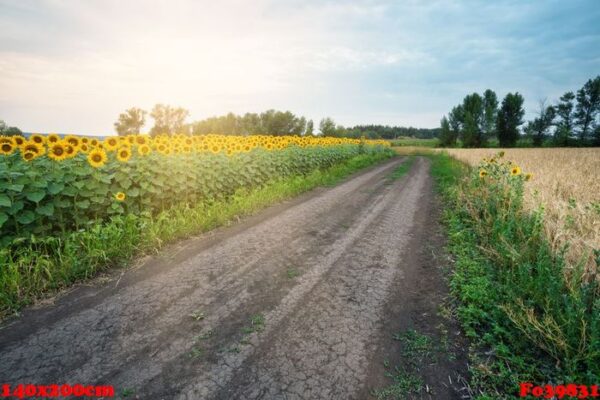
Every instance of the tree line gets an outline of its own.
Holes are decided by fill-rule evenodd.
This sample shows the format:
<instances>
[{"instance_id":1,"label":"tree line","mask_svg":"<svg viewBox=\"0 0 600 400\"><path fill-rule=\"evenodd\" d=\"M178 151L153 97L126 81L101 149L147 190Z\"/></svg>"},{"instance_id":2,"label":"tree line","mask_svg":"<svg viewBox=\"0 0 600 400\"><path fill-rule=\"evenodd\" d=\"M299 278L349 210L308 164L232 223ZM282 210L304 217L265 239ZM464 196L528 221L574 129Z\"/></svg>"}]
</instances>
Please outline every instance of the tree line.
<instances>
[{"instance_id":1,"label":"tree line","mask_svg":"<svg viewBox=\"0 0 600 400\"><path fill-rule=\"evenodd\" d=\"M319 134L324 136L358 138L363 137L375 139L392 139L402 136L408 136L420 138L430 138L439 136L440 128L430 129L376 125L359 125L352 127L344 127L335 123L332 118L327 117L320 120L317 131L313 121L302 116L298 116L289 111L268 110L261 113L246 113L242 116L231 113L220 116L215 116L189 123L185 122L190 113L185 109L157 103L149 114L154 120L154 126L149 130L150 135L164 134L169 135L178 133L198 135L213 133L227 135L248 135L259 134L279 136L284 135L314 135ZM118 120L114 125L116 132L120 135L139 134L146 123L147 111L135 107L127 110L119 115Z\"/></svg>"},{"instance_id":2,"label":"tree line","mask_svg":"<svg viewBox=\"0 0 600 400\"><path fill-rule=\"evenodd\" d=\"M314 121L296 115L289 111L268 110L261 113L247 113L243 115L238 115L231 113L221 116L214 116L198 121L187 123L186 119L189 115L188 110L180 107L173 107L158 103L149 114L154 120L154 126L149 130L150 135L192 134L197 135L213 133L228 135L248 135L255 134L278 135L313 135ZM139 108L133 107L118 116L118 120L114 125L116 132L120 135L136 134L140 133L146 121L147 112Z\"/></svg>"},{"instance_id":3,"label":"tree line","mask_svg":"<svg viewBox=\"0 0 600 400\"><path fill-rule=\"evenodd\" d=\"M466 96L460 104L452 108L449 114L441 119L439 137L441 146L456 146L459 142L464 147L484 147L492 140L497 140L500 147L514 147L523 139L534 146L550 145L555 146L600 146L600 75L593 79L589 79L576 93L569 91L562 95L556 104L547 105L546 100L540 101L536 117L521 127L524 123L523 96L517 92L507 94L499 105L496 93L488 88L483 94L473 93Z\"/></svg>"}]
</instances>

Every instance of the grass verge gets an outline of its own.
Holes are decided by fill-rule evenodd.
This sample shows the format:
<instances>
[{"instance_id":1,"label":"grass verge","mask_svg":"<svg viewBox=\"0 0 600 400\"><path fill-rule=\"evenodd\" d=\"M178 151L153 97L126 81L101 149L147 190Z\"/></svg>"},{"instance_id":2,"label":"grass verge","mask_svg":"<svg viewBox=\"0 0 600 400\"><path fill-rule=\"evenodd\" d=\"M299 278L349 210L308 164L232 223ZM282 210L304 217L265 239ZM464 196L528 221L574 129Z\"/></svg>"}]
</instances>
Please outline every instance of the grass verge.
<instances>
[{"instance_id":1,"label":"grass verge","mask_svg":"<svg viewBox=\"0 0 600 400\"><path fill-rule=\"evenodd\" d=\"M533 213L525 212L522 201L524 179L510 175L502 176L502 166L490 166L484 175L480 170L471 169L444 153L430 156L432 163L432 173L446 203L445 218L449 239L449 249L455 261L450 289L457 300L457 312L466 334L474 344L470 357L471 363L472 384L479 399L518 398L519 382L531 382L538 385L571 383L584 384L597 384L600 379L600 293L597 276L591 278L583 273L583 265L566 265L562 254L554 254L543 230L543 210Z\"/></svg>"},{"instance_id":2,"label":"grass verge","mask_svg":"<svg viewBox=\"0 0 600 400\"><path fill-rule=\"evenodd\" d=\"M87 279L108 268L125 266L136 256L157 251L168 243L210 230L256 212L279 201L290 198L318 186L333 185L354 172L389 158L392 152L362 154L325 170L316 170L306 175L300 175L274 181L260 188L252 190L239 190L231 197L221 200L203 201L190 205L176 206L158 214L129 215L114 217L107 223L99 223L83 231L72 232L60 237L34 238L30 244L8 249L0 249L0 318L14 313L37 298L64 288L77 281Z\"/></svg>"}]
</instances>

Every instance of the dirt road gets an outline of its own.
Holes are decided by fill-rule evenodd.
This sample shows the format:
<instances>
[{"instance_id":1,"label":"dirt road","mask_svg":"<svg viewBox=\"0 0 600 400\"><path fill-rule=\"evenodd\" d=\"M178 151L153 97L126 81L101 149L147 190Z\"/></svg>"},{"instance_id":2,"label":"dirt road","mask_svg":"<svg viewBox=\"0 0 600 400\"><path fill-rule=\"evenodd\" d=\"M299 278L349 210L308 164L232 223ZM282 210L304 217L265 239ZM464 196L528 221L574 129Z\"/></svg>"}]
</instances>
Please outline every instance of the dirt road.
<instances>
[{"instance_id":1,"label":"dirt road","mask_svg":"<svg viewBox=\"0 0 600 400\"><path fill-rule=\"evenodd\" d=\"M399 158L355 176L336 187L319 189L233 225L182 243L124 273L116 273L98 284L80 286L52 304L25 311L21 317L0 330L0 383L74 383L114 385L120 397L148 399L365 399L377 395L376 390L394 382L384 374L395 365L406 365L407 361L395 334L412 329L438 341L441 323L453 341L456 329L437 314L446 289L439 266L443 264L436 206L427 159L417 157L410 171L398 180L389 177L403 160ZM429 355L415 368L423 381L416 398L460 398L455 390L457 374L463 374L463 356L441 357Z\"/></svg>"}]
</instances>

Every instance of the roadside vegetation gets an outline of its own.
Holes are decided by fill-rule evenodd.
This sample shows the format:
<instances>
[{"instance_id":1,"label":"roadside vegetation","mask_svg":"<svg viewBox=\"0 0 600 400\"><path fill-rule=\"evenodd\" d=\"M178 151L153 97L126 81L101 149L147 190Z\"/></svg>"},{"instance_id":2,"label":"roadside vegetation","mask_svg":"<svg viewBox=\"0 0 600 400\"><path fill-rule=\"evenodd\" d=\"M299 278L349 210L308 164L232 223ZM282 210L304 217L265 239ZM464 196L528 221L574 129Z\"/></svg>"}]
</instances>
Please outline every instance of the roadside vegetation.
<instances>
[{"instance_id":1,"label":"roadside vegetation","mask_svg":"<svg viewBox=\"0 0 600 400\"><path fill-rule=\"evenodd\" d=\"M10 314L44 294L63 288L75 281L92 277L99 271L114 266L124 266L133 256L157 250L167 243L205 231L317 186L331 184L359 169L391 157L393 153L385 143L333 138L249 137L243 138L211 136L149 138L145 136L111 137L95 145L91 139L73 136L65 138L38 136L28 139L17 137L3 138L3 153L0 157L1 184L0 195L0 317Z\"/></svg>"},{"instance_id":2,"label":"roadside vegetation","mask_svg":"<svg viewBox=\"0 0 600 400\"><path fill-rule=\"evenodd\" d=\"M449 239L449 250L454 260L454 267L451 278L451 290L456 300L456 311L465 332L473 344L470 356L472 389L478 399L513 398L517 396L520 382L551 383L597 384L600 376L600 281L597 268L599 253L595 253L594 268L590 269L586 258L570 263L565 257L567 246L555 249L544 228L545 213L543 208L532 209L525 206L524 192L534 177L515 163L505 159L501 152L470 167L444 153L430 154L433 174L446 204L445 217Z\"/></svg>"}]
</instances>

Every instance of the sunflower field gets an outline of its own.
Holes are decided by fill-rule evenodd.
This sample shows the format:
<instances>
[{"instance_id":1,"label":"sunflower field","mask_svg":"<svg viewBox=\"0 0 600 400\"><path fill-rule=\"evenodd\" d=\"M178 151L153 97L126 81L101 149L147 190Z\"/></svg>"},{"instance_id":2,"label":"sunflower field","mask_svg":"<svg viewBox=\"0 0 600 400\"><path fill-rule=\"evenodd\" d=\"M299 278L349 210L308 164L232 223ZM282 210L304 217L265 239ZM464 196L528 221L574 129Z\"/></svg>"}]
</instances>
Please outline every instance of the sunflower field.
<instances>
[{"instance_id":1,"label":"sunflower field","mask_svg":"<svg viewBox=\"0 0 600 400\"><path fill-rule=\"evenodd\" d=\"M385 151L388 142L334 138L282 136L224 136L220 135L190 136L183 135L150 137L143 135L98 139L78 136L35 135L26 138L20 136L0 137L0 247L39 237L86 229L86 227L115 215L156 213L181 203L192 204L200 200L226 198L241 188L259 187L275 179L306 174L316 169L328 168L361 153Z\"/></svg>"}]
</instances>

